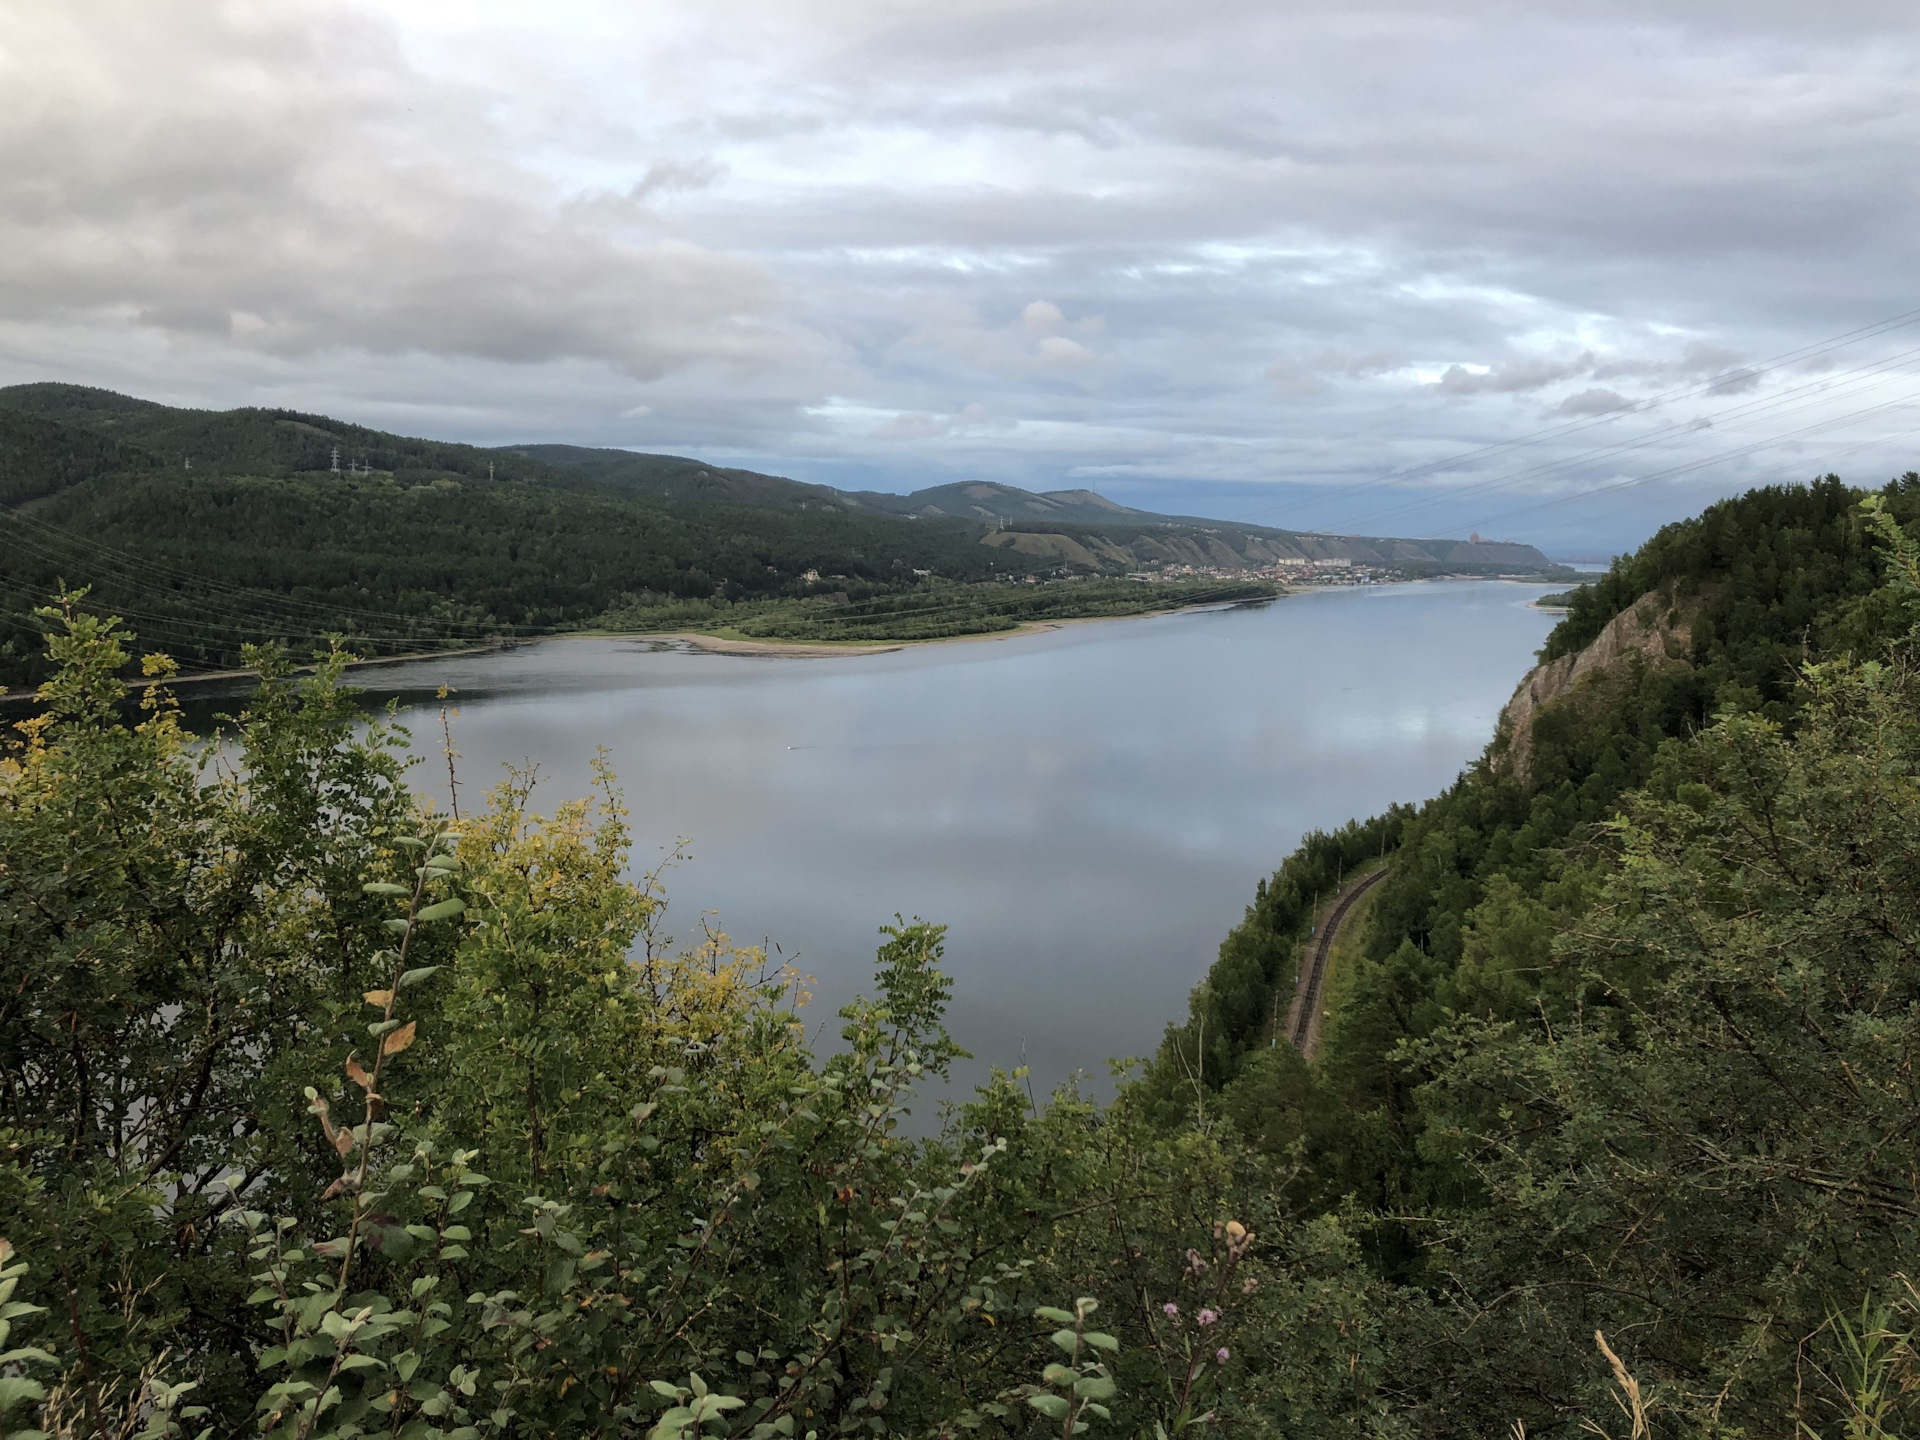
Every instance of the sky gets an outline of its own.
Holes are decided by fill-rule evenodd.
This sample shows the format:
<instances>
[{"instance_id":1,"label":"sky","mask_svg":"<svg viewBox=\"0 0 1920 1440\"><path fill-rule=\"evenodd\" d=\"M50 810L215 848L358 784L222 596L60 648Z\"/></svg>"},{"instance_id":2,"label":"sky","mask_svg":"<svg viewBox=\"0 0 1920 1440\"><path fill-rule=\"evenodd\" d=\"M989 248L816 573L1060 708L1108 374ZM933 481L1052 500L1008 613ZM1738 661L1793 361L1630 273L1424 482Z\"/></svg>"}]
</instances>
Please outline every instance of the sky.
<instances>
[{"instance_id":1,"label":"sky","mask_svg":"<svg viewBox=\"0 0 1920 1440\"><path fill-rule=\"evenodd\" d=\"M683 454L847 487L903 491L970 478L1045 490L1086 487L1140 508L1342 533L1518 538L1565 557L1609 556L1720 495L1833 471L1867 484L1920 466L1920 7L1905 3L1676 0L1579 4L1191 0L0 0L0 383L62 379L193 406L282 405L410 433L489 444L557 440Z\"/></svg>"}]
</instances>

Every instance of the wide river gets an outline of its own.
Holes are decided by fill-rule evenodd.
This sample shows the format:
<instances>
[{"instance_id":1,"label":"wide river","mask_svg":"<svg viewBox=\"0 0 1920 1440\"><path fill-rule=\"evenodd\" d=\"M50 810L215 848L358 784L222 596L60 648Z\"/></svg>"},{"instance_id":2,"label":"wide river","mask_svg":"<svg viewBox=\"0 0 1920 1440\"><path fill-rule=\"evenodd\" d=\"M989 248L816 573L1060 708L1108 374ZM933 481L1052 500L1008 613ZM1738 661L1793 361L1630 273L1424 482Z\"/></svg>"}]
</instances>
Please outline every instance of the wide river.
<instances>
[{"instance_id":1,"label":"wide river","mask_svg":"<svg viewBox=\"0 0 1920 1440\"><path fill-rule=\"evenodd\" d=\"M688 855L665 876L670 931L686 941L707 911L738 941L769 942L818 982L810 1019L835 1034L832 1012L869 982L877 927L898 912L947 924L952 1033L978 1057L960 1079L1027 1062L1042 1092L1075 1069L1089 1071L1104 1092L1107 1058L1150 1054L1255 891L1304 833L1438 793L1479 752L1555 617L1527 607L1546 587L1494 582L1445 582L1301 594L1256 607L1073 625L1049 633L825 659L720 656L615 639L556 640L496 654L360 671L371 698L424 701L441 681L456 686L462 803L472 805L508 764L538 763L537 810L587 792L595 747L607 746L633 813L636 869L650 868L683 837ZM413 715L417 750L433 755L439 728L425 707ZM415 781L444 793L444 770L423 762Z\"/></svg>"}]
</instances>

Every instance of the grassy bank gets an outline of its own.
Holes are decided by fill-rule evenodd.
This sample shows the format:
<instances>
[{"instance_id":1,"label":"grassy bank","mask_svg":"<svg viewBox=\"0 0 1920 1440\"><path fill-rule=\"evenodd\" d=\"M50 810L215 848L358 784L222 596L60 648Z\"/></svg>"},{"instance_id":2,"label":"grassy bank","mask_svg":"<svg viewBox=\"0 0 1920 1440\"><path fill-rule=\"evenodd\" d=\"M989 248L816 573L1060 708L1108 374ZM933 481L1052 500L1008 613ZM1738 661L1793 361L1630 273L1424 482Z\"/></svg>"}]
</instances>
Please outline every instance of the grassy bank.
<instances>
[{"instance_id":1,"label":"grassy bank","mask_svg":"<svg viewBox=\"0 0 1920 1440\"><path fill-rule=\"evenodd\" d=\"M596 628L631 633L691 631L742 640L800 643L867 643L929 640L1009 631L1037 622L1144 615L1206 604L1253 602L1278 597L1284 590L1273 582L1251 580L1207 582L1065 582L1042 585L932 585L916 591L851 600L838 597L732 602L723 599L617 607L602 617Z\"/></svg>"}]
</instances>

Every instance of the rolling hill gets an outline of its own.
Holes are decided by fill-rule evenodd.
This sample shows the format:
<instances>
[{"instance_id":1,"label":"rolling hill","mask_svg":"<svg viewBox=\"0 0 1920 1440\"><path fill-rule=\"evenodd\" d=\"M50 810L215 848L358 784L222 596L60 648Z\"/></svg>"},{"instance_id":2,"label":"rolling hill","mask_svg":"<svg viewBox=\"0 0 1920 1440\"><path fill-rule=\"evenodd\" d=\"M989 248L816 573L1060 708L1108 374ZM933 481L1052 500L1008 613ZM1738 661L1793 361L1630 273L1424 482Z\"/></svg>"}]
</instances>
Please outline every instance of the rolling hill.
<instances>
[{"instance_id":1,"label":"rolling hill","mask_svg":"<svg viewBox=\"0 0 1920 1440\"><path fill-rule=\"evenodd\" d=\"M1108 582L1083 591L1096 614L1174 603L1113 588L1131 574L1229 581L1279 563L1342 560L1415 572L1542 570L1546 559L1530 547L1323 536L1130 511L1086 490L1040 494L974 481L900 495L845 491L690 459L563 445L484 447L395 435L304 411L179 409L83 386L36 384L0 389L0 626L0 683L16 685L39 675L40 628L29 614L61 584L94 586L94 603L127 616L147 640L199 668L233 664L244 643L274 637L305 649L325 634L345 634L360 649L386 653L601 623L640 628L774 623L768 608L803 607L778 619L782 633L883 634L897 621L889 607L913 609L913 633L959 633L1011 623L1009 605L929 592L1041 578ZM841 624L825 625L830 607L847 607Z\"/></svg>"}]
</instances>

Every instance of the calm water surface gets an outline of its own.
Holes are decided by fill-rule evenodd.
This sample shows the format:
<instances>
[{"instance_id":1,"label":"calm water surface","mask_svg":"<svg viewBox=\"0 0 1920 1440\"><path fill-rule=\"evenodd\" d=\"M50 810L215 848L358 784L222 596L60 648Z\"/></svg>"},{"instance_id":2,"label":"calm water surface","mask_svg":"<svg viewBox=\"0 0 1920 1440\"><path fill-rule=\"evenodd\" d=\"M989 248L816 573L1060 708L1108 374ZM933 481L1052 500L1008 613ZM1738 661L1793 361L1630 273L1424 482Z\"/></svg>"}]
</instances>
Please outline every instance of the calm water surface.
<instances>
[{"instance_id":1,"label":"calm water surface","mask_svg":"<svg viewBox=\"0 0 1920 1440\"><path fill-rule=\"evenodd\" d=\"M471 804L507 762L539 764L538 810L587 792L595 746L608 746L634 815L637 867L649 867L684 836L690 854L667 877L669 930L686 939L709 910L736 940L771 941L817 980L816 1025L870 980L876 927L898 912L947 923L953 1034L979 1058L964 1079L1028 1061L1042 1090L1078 1068L1104 1077L1107 1057L1149 1054L1265 876L1306 832L1437 793L1478 751L1555 617L1525 608L1547 586L1457 582L1297 595L1262 607L1074 626L1042 635L825 660L724 657L616 640L559 640L494 655L361 672L376 695L417 699L443 681L457 687L463 800ZM414 725L426 750L426 713Z\"/></svg>"}]
</instances>

